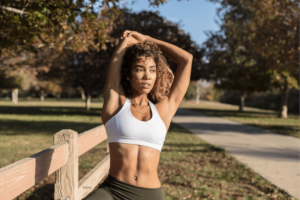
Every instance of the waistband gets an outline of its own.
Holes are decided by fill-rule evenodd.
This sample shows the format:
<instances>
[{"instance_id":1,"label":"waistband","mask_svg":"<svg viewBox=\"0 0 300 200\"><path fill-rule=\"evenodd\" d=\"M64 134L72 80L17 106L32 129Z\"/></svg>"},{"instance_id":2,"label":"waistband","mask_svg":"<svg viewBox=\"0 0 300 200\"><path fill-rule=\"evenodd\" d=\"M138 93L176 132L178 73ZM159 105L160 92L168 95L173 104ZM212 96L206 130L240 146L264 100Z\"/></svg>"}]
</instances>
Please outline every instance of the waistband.
<instances>
[{"instance_id":1,"label":"waistband","mask_svg":"<svg viewBox=\"0 0 300 200\"><path fill-rule=\"evenodd\" d=\"M149 188L141 187L129 184L125 182L119 180L115 178L109 174L108 175L104 182L107 184L112 185L119 186L123 186L123 187L125 186L129 188L129 187L131 188L135 188L139 190L149 191L153 191L158 190L159 192L162 188L162 186L158 188Z\"/></svg>"}]
</instances>

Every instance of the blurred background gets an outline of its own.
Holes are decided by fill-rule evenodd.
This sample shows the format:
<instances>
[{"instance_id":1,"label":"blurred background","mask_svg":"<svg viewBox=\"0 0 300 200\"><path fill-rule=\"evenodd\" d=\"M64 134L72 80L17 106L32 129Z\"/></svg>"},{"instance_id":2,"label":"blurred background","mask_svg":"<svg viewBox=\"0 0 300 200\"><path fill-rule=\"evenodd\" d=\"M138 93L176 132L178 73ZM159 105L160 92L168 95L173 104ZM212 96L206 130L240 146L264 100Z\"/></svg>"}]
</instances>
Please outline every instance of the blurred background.
<instances>
[{"instance_id":1,"label":"blurred background","mask_svg":"<svg viewBox=\"0 0 300 200\"><path fill-rule=\"evenodd\" d=\"M134 30L181 47L194 55L191 83L184 100L198 100L216 101L240 106L238 110L243 111L243 106L247 106L278 111L278 117L287 117L288 113L299 114L299 23L298 16L299 10L297 1L237 1L233 2L224 0L198 1L194 0L186 1L168 1L163 0L133 1L104 0L100 1L50 1L46 3L42 1L1 1L0 9L1 29L0 43L1 47L0 56L0 101L12 101L15 105L19 101L39 98L41 102L47 99L81 99L86 101L86 109L88 110L92 98L101 101L101 95L109 59L121 33L125 30ZM168 58L172 70L176 71L176 65Z\"/></svg>"},{"instance_id":2,"label":"blurred background","mask_svg":"<svg viewBox=\"0 0 300 200\"><path fill-rule=\"evenodd\" d=\"M101 115L103 102L102 89L105 81L109 60L121 34L126 30L134 30L146 35L171 43L191 53L193 58L191 81L180 107L192 110L207 115L220 117L257 127L277 133L300 138L299 99L299 1L292 0L112 0L0 0L0 168L32 155L53 145L53 134L63 129L71 129L81 133L102 124ZM293 199L287 193L268 182L253 171L230 156L222 149L207 143L174 123L171 124L162 153L158 171L166 199ZM55 177L53 173L20 195L15 199L53 199ZM79 158L79 180L83 177L106 156L106 142L100 144ZM170 67L175 74L176 64L167 58Z\"/></svg>"}]
</instances>

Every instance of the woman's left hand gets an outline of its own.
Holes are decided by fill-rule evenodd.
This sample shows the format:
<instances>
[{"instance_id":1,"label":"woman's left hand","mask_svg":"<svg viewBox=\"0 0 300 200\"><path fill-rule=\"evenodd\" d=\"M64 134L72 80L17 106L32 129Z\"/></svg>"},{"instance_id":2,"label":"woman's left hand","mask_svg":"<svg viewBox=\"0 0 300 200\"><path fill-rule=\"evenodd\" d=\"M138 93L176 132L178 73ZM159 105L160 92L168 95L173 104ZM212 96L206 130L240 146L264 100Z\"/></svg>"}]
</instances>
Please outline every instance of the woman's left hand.
<instances>
[{"instance_id":1,"label":"woman's left hand","mask_svg":"<svg viewBox=\"0 0 300 200\"><path fill-rule=\"evenodd\" d=\"M148 36L142 34L135 31L131 31L130 34L130 35L136 39L140 42L141 42L141 43L146 41Z\"/></svg>"}]
</instances>

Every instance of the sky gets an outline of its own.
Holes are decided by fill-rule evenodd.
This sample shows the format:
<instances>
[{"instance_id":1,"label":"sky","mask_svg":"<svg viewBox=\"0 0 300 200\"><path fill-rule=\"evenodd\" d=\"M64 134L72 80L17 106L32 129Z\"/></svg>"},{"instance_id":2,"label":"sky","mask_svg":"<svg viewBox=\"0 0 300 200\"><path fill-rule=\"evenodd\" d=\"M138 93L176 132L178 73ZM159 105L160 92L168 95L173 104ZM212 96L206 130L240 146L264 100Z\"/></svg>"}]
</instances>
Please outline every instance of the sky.
<instances>
[{"instance_id":1,"label":"sky","mask_svg":"<svg viewBox=\"0 0 300 200\"><path fill-rule=\"evenodd\" d=\"M214 3L210 2L206 0L181 0L180 2L176 0L168 0L168 2L163 5L161 5L157 8L149 7L148 0L139 0L132 5L128 3L126 8L132 9L133 12L139 12L143 10L152 11L159 11L161 16L165 17L168 20L174 22L180 22L180 28L184 30L185 32L190 34L192 40L196 42L199 46L208 38L203 31L215 31L219 30L219 27L215 20L219 21L217 15L217 9L221 5Z\"/></svg>"}]
</instances>

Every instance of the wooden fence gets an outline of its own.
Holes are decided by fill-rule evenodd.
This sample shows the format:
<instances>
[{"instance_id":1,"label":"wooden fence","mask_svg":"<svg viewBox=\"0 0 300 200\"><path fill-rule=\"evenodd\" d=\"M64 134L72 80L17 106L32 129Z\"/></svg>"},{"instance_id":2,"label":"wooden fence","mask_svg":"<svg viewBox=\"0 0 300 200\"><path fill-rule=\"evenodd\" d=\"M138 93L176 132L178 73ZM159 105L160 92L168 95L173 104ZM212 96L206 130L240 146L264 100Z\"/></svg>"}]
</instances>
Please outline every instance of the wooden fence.
<instances>
[{"instance_id":1,"label":"wooden fence","mask_svg":"<svg viewBox=\"0 0 300 200\"><path fill-rule=\"evenodd\" d=\"M54 172L56 173L56 178L54 198L56 200L79 200L87 196L107 174L110 166L110 158L109 154L100 162L84 177L78 181L78 157L82 155L100 143L107 139L106 131L103 125L101 125L80 134L72 130L63 129L54 135L54 145L38 153L11 164L0 169L0 200L10 200L16 197ZM107 147L107 153L109 153L108 146Z\"/></svg>"}]
</instances>

